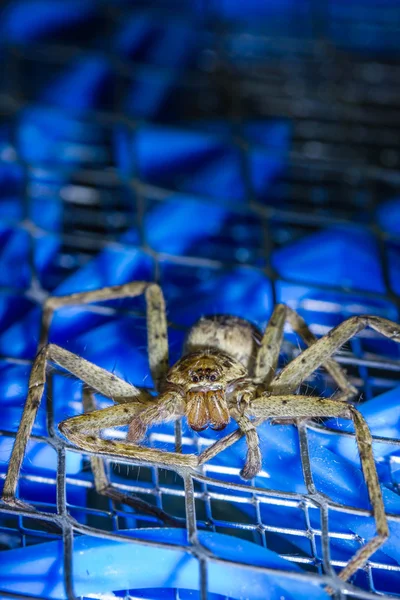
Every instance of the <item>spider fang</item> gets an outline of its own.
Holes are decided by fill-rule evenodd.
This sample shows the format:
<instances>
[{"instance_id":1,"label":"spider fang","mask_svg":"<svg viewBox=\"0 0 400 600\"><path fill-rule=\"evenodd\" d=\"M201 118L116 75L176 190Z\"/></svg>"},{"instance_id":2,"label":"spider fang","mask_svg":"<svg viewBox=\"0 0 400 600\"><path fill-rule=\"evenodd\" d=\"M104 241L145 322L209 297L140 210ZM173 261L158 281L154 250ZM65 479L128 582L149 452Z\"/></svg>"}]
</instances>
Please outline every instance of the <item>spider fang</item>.
<instances>
[{"instance_id":1,"label":"spider fang","mask_svg":"<svg viewBox=\"0 0 400 600\"><path fill-rule=\"evenodd\" d=\"M187 417L190 427L196 431L201 431L205 429L209 426L215 430L223 430L229 422L230 418L228 406L226 402L223 390L212 390L210 391L192 391L187 394Z\"/></svg>"}]
</instances>

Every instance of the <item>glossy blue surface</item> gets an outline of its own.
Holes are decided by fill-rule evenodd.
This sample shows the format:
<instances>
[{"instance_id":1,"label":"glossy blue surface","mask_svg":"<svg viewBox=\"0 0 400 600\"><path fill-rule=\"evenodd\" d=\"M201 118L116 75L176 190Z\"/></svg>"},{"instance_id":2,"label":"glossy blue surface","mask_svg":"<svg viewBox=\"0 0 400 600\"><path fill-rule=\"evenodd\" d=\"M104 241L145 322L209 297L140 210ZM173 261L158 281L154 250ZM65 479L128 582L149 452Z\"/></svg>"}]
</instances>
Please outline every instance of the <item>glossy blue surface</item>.
<instances>
[{"instance_id":1,"label":"glossy blue surface","mask_svg":"<svg viewBox=\"0 0 400 600\"><path fill-rule=\"evenodd\" d=\"M162 542L172 545L169 549L134 543L114 542L87 536L78 537L74 545L74 577L77 591L81 596L121 589L140 590L152 586L156 597L164 598L168 589L198 590L198 561L180 549L173 550L173 545L187 546L186 531L163 529ZM217 557L229 561L224 564L211 563L209 569L209 591L224 597L258 599L265 593L265 589L271 589L270 598L279 599L284 592L288 598L309 598L311 584L293 579L288 584L282 577L273 574L254 571L250 580L247 571L228 562L239 560L248 565L298 571L298 567L280 558L274 553L243 540L238 544L234 538L209 532L199 532L199 541ZM45 595L50 598L64 598L61 563L62 557L62 546L60 542L49 542L42 545L39 559L34 548L9 551L0 567L3 588L8 592L19 591L36 595ZM159 531L141 530L126 531L126 536L137 539L159 541ZM329 597L318 585L311 587L313 597L322 599ZM148 564L158 564L149 581ZM46 573L45 581L38 580L37 576ZM28 558L24 568L20 562Z\"/></svg>"},{"instance_id":2,"label":"glossy blue surface","mask_svg":"<svg viewBox=\"0 0 400 600\"><path fill-rule=\"evenodd\" d=\"M310 102L303 89L314 89L314 78L309 78L308 44L319 39L318 23L326 22L321 35L341 50L352 48L359 57L399 51L395 3L387 0L383 11L370 0L360 3L335 0L315 14L310 0L209 2L206 15L203 2L153 2L151 7L126 0L104 2L82 1L14 0L0 14L0 57L7 67L0 79L1 102L6 101L0 124L0 398L0 476L5 473L12 446L26 397L30 366L37 350L42 302L48 294L62 295L137 280L160 281L167 301L171 362L179 359L187 328L203 315L221 313L244 317L263 330L276 302L284 302L298 310L319 336L354 314L372 313L397 321L400 287L400 199L391 191L371 200L372 191L354 190L335 225L313 217L333 215L343 190L331 191L338 175L331 165L315 160L306 135L299 143L299 120L306 126ZM299 565L279 555L313 559L303 507L271 501L252 503L249 492L224 488L226 482L238 483L247 450L243 439L205 465L205 474L214 479L206 489L224 495L226 513L211 519L218 532L206 531L207 518L199 518L199 541L221 561L208 561L209 600L228 598L284 598L328 598L321 586L276 574L275 569L300 573ZM73 554L75 592L80 595L107 593L165 599L199 597L199 562L189 551L185 530L143 529L143 520L124 515L125 525L117 530L135 542L116 542L84 535L75 538ZM138 386L153 387L147 356L143 298L106 303L96 310L80 306L57 311L49 339ZM389 438L400 438L400 391L394 375L383 380L365 365L354 367L365 400L359 407L374 435L389 439L373 443L386 510L399 516L400 451ZM55 512L57 453L46 441L51 426L82 411L82 386L76 379L53 376L54 423L48 423L46 402L39 409L23 465L19 497ZM354 438L309 428L308 437L313 476L317 489L338 504L370 509ZM39 544L2 551L0 563L0 591L64 599L62 543L45 539ZM264 423L259 430L264 470L253 482L259 488L306 494L296 427ZM331 558L344 561L357 551L358 542L348 537L349 532L367 540L375 534L372 518L329 508L330 530L346 535L330 537ZM92 481L86 458L77 452L66 452L68 512L82 524L92 525L87 489ZM374 570L374 586L383 591L398 592L400 555L398 524L390 521L391 537L373 559L388 567ZM374 353L383 361L400 359L398 344L363 333L350 346L357 360ZM259 82L275 60L289 79L283 87L293 105L290 119L277 101L281 71L266 75L267 90L246 106L252 86L240 88L240 76ZM183 420L183 453L200 451L227 432L194 434ZM169 451L174 451L174 425L169 423L152 428L148 444ZM235 536L260 519L267 529L267 548ZM328 60L317 102L323 122L331 108L323 93L330 75ZM319 394L329 396L336 391L319 375L309 383ZM350 423L331 419L326 425L340 432L352 432ZM314 532L321 528L319 509L307 511ZM363 80L379 85L379 69L364 71ZM1 516L0 527L3 535L19 534ZM349 189L359 177L367 182L367 171L346 176ZM241 117L227 109L236 91ZM358 573L353 582L365 588L370 586L365 573ZM154 481L138 480L144 491L152 490ZM169 548L145 545L146 540L169 543ZM299 341L289 330L287 338L297 348ZM110 400L98 397L98 407L109 406ZM321 556L320 534L316 534L317 553ZM332 167L327 189L323 177ZM122 484L127 481L118 472L113 475ZM306 178L296 181L297 168ZM248 566L268 567L267 573ZM289 359L283 351L281 365Z\"/></svg>"}]
</instances>

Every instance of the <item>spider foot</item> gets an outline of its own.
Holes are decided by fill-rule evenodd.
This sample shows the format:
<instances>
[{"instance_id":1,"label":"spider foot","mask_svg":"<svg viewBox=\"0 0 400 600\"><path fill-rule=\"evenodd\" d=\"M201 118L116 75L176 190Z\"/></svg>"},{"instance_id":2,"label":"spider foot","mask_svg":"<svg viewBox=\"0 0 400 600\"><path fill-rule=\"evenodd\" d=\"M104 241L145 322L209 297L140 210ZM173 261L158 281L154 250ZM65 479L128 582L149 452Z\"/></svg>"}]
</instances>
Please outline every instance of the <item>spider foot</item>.
<instances>
[{"instance_id":1,"label":"spider foot","mask_svg":"<svg viewBox=\"0 0 400 600\"><path fill-rule=\"evenodd\" d=\"M1 498L2 502L8 506L12 508L14 508L34 513L37 512L35 508L29 504L19 499L14 496L3 495Z\"/></svg>"},{"instance_id":2,"label":"spider foot","mask_svg":"<svg viewBox=\"0 0 400 600\"><path fill-rule=\"evenodd\" d=\"M241 470L240 475L244 480L248 480L252 479L261 471L262 467L262 458L260 449L257 447L248 451L245 467Z\"/></svg>"}]
</instances>

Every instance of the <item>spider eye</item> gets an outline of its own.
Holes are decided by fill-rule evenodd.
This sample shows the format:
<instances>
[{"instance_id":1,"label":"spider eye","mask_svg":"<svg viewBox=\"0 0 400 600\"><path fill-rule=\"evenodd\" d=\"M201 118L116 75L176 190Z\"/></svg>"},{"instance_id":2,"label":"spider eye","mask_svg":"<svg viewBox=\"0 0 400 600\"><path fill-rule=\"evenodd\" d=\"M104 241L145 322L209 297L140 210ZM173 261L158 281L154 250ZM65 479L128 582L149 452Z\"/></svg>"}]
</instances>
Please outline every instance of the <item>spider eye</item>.
<instances>
[{"instance_id":1,"label":"spider eye","mask_svg":"<svg viewBox=\"0 0 400 600\"><path fill-rule=\"evenodd\" d=\"M217 377L216 379L216 375L212 374L209 376L209 380L212 381L216 381Z\"/></svg>"},{"instance_id":2,"label":"spider eye","mask_svg":"<svg viewBox=\"0 0 400 600\"><path fill-rule=\"evenodd\" d=\"M199 380L199 378L195 375L192 376L192 381L194 382L198 382Z\"/></svg>"}]
</instances>

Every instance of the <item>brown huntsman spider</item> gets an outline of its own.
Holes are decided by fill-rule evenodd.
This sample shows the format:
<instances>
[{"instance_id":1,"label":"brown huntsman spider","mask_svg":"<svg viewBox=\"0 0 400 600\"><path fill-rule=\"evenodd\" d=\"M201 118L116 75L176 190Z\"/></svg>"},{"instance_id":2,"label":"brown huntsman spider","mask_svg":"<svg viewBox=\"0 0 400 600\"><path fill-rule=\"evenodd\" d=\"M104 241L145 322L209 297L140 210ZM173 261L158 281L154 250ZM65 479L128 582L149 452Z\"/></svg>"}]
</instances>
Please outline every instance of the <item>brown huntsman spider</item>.
<instances>
[{"instance_id":1,"label":"brown huntsman spider","mask_svg":"<svg viewBox=\"0 0 400 600\"><path fill-rule=\"evenodd\" d=\"M348 402L357 392L338 363L330 357L348 340L367 326L393 340L400 343L400 327L392 322L376 316L356 316L348 319L317 340L303 320L294 310L282 304L276 306L263 335L246 320L236 317L219 315L200 319L189 331L182 358L170 368L168 358L167 324L164 298L159 285L147 282L132 282L127 284L59 297L51 297L45 302L39 351L31 370L28 395L13 449L3 491L3 501L14 506L21 504L16 498L16 489L23 457L45 386L47 362L55 363L85 383L84 404L85 414L68 419L59 424L59 429L69 441L81 449L92 453L91 462L97 490L118 501L129 503L130 497L117 491L108 481L100 454L182 470L195 469L245 435L248 447L247 456L241 475L244 479L251 479L260 471L262 463L256 426L269 418L284 422L321 417L340 417L353 420L362 467L376 523L376 535L360 548L338 575L345 582L382 545L389 535L388 527L372 450L372 437L363 416ZM120 379L113 374L54 344L47 344L48 333L54 310L60 307L136 296L145 294L147 310L148 355L157 397ZM156 423L174 421L185 416L192 430L200 431L208 427L222 431L232 418L239 425L237 430L217 441L198 456L158 450L140 445L148 427ZM330 399L296 394L299 387L321 364L335 381L339 391ZM277 374L276 370L286 321L308 347ZM130 425L126 441L103 440L100 433L103 428ZM114 400L115 405L101 410L94 410L93 390Z\"/></svg>"}]
</instances>

